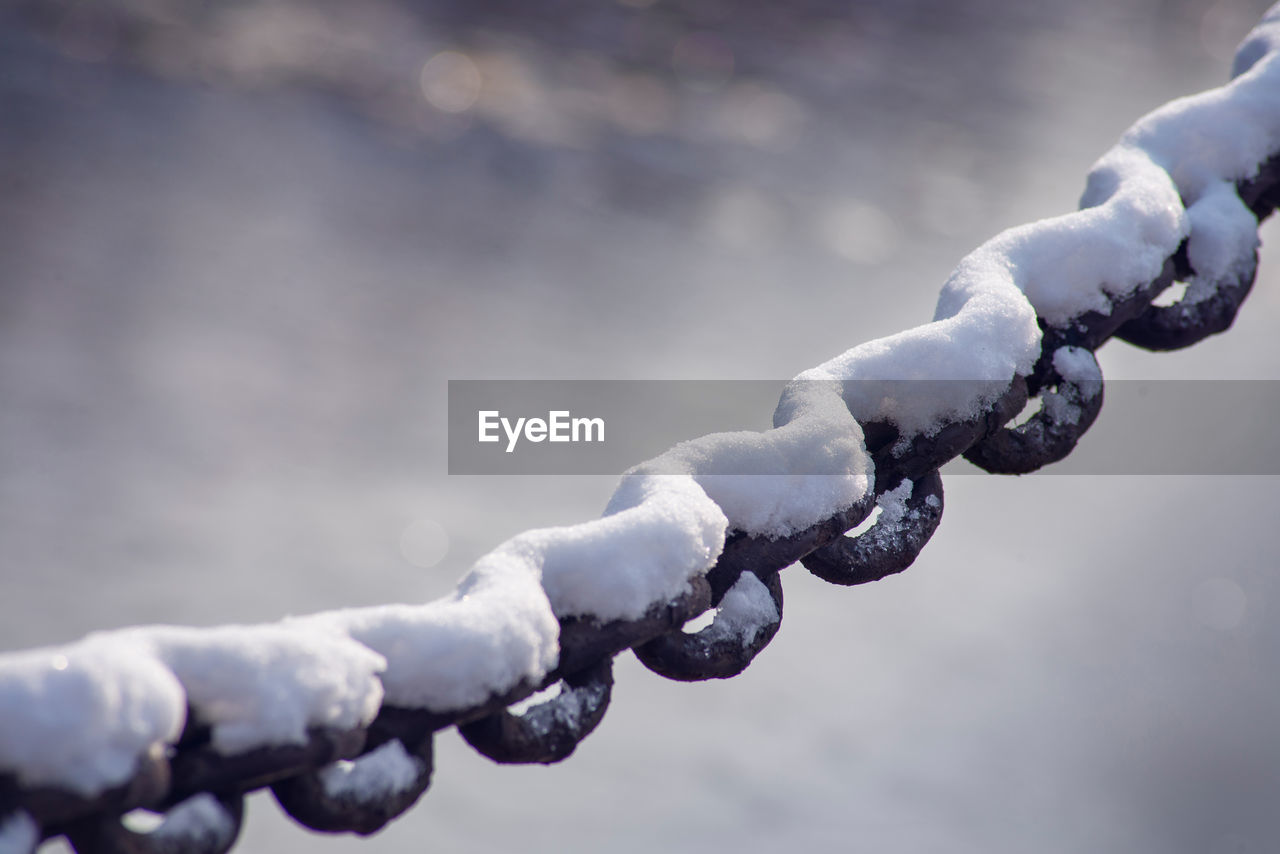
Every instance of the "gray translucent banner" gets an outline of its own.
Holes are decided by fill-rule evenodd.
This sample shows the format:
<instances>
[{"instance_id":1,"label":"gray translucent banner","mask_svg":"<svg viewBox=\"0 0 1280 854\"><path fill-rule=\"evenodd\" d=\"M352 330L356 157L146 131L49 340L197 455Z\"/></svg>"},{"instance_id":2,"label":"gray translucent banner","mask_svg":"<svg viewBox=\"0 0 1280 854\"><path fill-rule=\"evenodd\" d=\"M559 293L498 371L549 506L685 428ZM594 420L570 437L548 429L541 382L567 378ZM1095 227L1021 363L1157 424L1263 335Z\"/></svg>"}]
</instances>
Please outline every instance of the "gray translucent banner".
<instances>
[{"instance_id":1,"label":"gray translucent banner","mask_svg":"<svg viewBox=\"0 0 1280 854\"><path fill-rule=\"evenodd\" d=\"M624 380L451 380L448 385L448 470L450 474L614 475L662 453L675 444L715 432L768 429L785 380L702 381ZM1280 474L1280 381L1191 380L1161 381L1108 380L1101 415L1068 459L1040 470L1042 474L1233 475ZM938 381L878 383L877 388L902 396L939 394ZM943 467L946 474L981 473L962 459ZM752 473L822 474L827 472L763 472L757 468ZM745 474L728 468L715 474Z\"/></svg>"}]
</instances>

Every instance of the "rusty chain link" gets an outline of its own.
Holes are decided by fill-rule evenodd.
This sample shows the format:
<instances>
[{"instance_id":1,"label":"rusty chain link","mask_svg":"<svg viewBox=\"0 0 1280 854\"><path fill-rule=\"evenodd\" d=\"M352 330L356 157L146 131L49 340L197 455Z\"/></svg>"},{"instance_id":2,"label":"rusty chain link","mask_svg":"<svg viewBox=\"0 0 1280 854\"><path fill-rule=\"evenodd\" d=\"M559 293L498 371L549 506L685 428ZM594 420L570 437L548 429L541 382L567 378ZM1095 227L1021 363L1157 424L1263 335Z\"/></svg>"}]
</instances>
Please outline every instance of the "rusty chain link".
<instances>
[{"instance_id":1,"label":"rusty chain link","mask_svg":"<svg viewBox=\"0 0 1280 854\"><path fill-rule=\"evenodd\" d=\"M1113 306L1111 313L1088 312L1056 326L1042 321L1041 356L1029 375L1015 377L1008 392L978 418L946 424L936 434L902 443L891 424L863 424L867 448L875 464L875 488L864 500L801 532L775 539L732 532L716 564L683 595L652 608L640 619L605 622L576 617L561 619L559 666L537 685L526 682L480 705L447 714L384 705L369 727L345 731L312 730L305 745L266 747L227 757L213 750L209 727L190 709L185 732L166 753L145 756L130 781L90 798L50 787L21 785L14 775L0 775L0 822L23 819L34 822L39 840L64 834L78 852L220 854L233 846L242 822L244 794L269 787L282 808L302 825L324 832L373 833L412 806L430 785L433 734L453 725L478 752L500 763L552 763L564 760L601 721L611 697L613 657L630 648L649 669L669 678L687 681L730 677L743 671L779 630L782 608L781 570L798 562L822 579L842 586L870 582L908 568L936 530L943 511L942 464L961 455L992 473L1029 472L1066 456L1098 415L1104 394L1093 351L1113 336L1154 351L1185 347L1228 328L1254 281L1257 260L1220 281L1209 298L1160 307L1151 300L1192 273L1184 240L1156 278ZM759 578L776 607L778 620L755 627L746 640L707 629L693 634L682 629L689 620L719 605L744 572ZM402 751L416 776L386 797L368 798L327 785L334 768L351 770L379 750ZM1255 177L1236 183L1239 197L1261 223L1280 203L1280 153L1274 152ZM138 807L165 814L157 830L146 834L126 828L121 816ZM1019 427L1006 426L1031 398L1053 393L1065 406L1044 406ZM1055 355L1064 347L1093 370L1086 379L1057 367ZM516 715L508 707L552 685L561 691ZM867 530L853 537L844 534L871 516L879 501L882 512Z\"/></svg>"}]
</instances>

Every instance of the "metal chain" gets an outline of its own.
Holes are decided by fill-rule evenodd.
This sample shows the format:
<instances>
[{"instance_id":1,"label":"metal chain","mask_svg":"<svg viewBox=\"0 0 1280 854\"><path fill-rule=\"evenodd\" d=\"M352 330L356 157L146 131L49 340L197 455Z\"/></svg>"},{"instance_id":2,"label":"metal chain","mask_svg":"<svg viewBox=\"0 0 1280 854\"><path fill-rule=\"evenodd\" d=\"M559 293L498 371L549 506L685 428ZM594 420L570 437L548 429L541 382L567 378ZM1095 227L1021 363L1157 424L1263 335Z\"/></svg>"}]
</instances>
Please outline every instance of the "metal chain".
<instances>
[{"instance_id":1,"label":"metal chain","mask_svg":"<svg viewBox=\"0 0 1280 854\"><path fill-rule=\"evenodd\" d=\"M877 476L874 490L863 501L799 533L777 539L731 533L716 564L683 595L652 608L641 619L604 622L578 617L561 619L559 667L538 684L525 683L478 706L446 714L384 705L369 727L346 731L312 730L305 745L266 747L227 757L213 750L209 728L189 709L187 729L167 753L145 756L132 780L91 798L47 787L21 785L13 775L0 775L0 827L8 820L34 822L37 839L65 835L78 852L220 854L233 846L243 818L243 795L269 786L283 810L303 825L322 832L373 833L412 806L430 785L433 734L453 725L478 752L500 763L552 763L564 760L601 721L610 700L613 657L630 648L647 668L669 678L688 681L730 677L742 672L779 630L783 599L779 572L798 561L818 577L843 586L874 581L909 567L936 529L943 511L941 465L961 455L992 473L1026 473L1067 456L1100 411L1103 383L1069 379L1055 369L1053 355L1062 346L1079 347L1088 357L1112 336L1155 351L1186 347L1228 327L1253 283L1257 261L1218 284L1210 298L1160 308L1150 303L1169 286L1192 275L1184 241L1157 277L1105 315L1091 311L1056 327L1042 321L1042 356L1029 376L1016 377L1008 392L979 418L946 424L934 435L903 444L891 424L862 424ZM767 588L780 620L757 627L745 643L707 629L692 635L681 630L687 621L717 606L745 572L755 575ZM378 749L402 749L417 774L388 797L370 798L325 786L334 762L365 756ZM1254 178L1236 184L1240 198L1261 223L1280 203L1280 152L1275 152ZM1061 421L1045 407L1019 427L1004 426L1035 396L1052 388L1081 414ZM913 485L901 513L885 514L859 536L844 536L873 512L876 502L905 481ZM165 814L159 829L149 834L126 829L120 816L138 807ZM517 716L507 707L553 685L561 691Z\"/></svg>"}]
</instances>

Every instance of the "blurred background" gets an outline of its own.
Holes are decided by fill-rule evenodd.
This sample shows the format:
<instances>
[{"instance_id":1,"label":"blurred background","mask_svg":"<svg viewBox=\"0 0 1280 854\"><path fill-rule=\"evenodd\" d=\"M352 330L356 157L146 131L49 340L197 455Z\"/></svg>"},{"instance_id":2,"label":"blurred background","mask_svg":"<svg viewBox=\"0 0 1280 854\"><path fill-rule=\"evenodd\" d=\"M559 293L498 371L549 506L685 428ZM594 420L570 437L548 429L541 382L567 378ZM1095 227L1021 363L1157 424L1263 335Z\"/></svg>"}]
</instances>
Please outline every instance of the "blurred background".
<instances>
[{"instance_id":1,"label":"blurred background","mask_svg":"<svg viewBox=\"0 0 1280 854\"><path fill-rule=\"evenodd\" d=\"M446 380L494 378L784 379L857 343L929 320L938 289L960 257L1003 228L1073 209L1089 166L1136 117L1167 100L1224 83L1235 45L1267 7L1257 0L1124 0L735 4L722 0L483 0L238 0L5 0L0 18L0 648L20 649L132 623L246 623L347 605L425 601L445 593L478 556L525 528L582 521L601 512L614 478L448 476L445 467ZM1277 477L990 477L950 477L945 522L917 564L901 577L845 591L790 569L781 634L743 677L714 684L669 684L622 657L611 713L569 761L552 768L499 768L442 733L433 788L408 815L371 840L309 835L256 795L239 850L652 852L814 850L901 852L1271 852L1280 838L1280 587ZM1258 286L1232 332L1179 354L1149 355L1115 342L1100 353L1108 377L1280 380L1280 259L1268 224ZM1176 431L1178 424L1116 423L1104 410L1095 431ZM1215 438L1187 435L1188 456Z\"/></svg>"}]
</instances>

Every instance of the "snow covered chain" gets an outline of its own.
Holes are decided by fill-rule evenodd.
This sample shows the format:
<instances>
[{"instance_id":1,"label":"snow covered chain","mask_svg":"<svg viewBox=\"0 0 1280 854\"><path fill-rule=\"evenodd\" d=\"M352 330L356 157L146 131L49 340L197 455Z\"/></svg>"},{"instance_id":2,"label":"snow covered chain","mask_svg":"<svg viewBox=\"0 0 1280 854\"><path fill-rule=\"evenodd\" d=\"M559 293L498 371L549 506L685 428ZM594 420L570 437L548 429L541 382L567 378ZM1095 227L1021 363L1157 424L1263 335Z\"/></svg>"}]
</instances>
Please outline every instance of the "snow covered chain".
<instances>
[{"instance_id":1,"label":"snow covered chain","mask_svg":"<svg viewBox=\"0 0 1280 854\"><path fill-rule=\"evenodd\" d=\"M723 679L741 672L779 629L783 601L778 572L797 561L827 581L848 586L876 580L909 567L940 522L943 505L939 467L959 454L992 473L1025 473L1065 457L1099 414L1104 389L1093 351L1113 336L1153 350L1182 348L1228 328L1256 277L1257 224L1280 205L1280 3L1241 43L1229 85L1166 105L1136 123L1091 171L1079 212L1005 231L966 257L944 285L933 323L859 346L799 376L783 393L771 431L703 436L627 472L602 518L584 524L520 534L477 562L452 596L434 603L327 612L264 626L205 629L146 627L96 634L74 644L0 656L0 854L34 851L43 839L64 834L79 852L171 852L215 854L232 848L240 828L245 793L268 786L287 813L317 831L372 833L409 808L430 784L433 733L453 725L481 753L501 763L560 762L600 722L610 698L613 656L629 648L653 671L677 680ZM140 807L163 816L151 830L130 829L120 817ZM1180 302L1159 308L1151 301L1176 282L1188 285ZM725 476L725 460L744 473L791 465L792 475ZM512 705L553 685L561 692L519 713ZM1042 408L1020 426L1005 426L1036 396ZM686 634L684 623L715 607L709 627ZM844 536L879 506L880 514L864 534Z\"/></svg>"}]
</instances>

